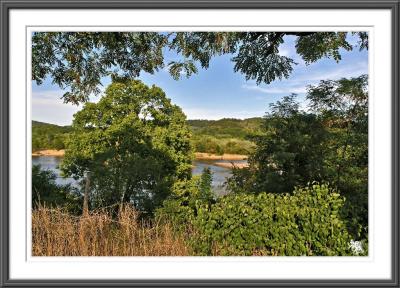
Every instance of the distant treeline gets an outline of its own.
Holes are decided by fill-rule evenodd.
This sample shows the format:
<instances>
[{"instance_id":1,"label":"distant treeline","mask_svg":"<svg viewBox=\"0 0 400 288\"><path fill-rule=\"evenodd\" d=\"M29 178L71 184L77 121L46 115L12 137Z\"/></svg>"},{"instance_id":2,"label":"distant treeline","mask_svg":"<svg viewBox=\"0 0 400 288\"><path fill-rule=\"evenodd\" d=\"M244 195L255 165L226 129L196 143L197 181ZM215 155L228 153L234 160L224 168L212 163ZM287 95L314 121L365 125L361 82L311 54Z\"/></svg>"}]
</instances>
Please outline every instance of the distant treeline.
<instances>
[{"instance_id":1,"label":"distant treeline","mask_svg":"<svg viewBox=\"0 0 400 288\"><path fill-rule=\"evenodd\" d=\"M195 151L217 154L229 153L232 154L248 154L252 152L254 148L254 143L246 139L256 133L260 128L262 118L251 118L243 120L229 118L225 118L220 120L187 120L192 132L192 143ZM60 126L36 121L32 121L32 147L33 151L45 149L65 149L65 141L68 133L72 131L71 126Z\"/></svg>"},{"instance_id":2,"label":"distant treeline","mask_svg":"<svg viewBox=\"0 0 400 288\"><path fill-rule=\"evenodd\" d=\"M79 188L56 184L56 174L32 166L32 206L36 212L33 217L33 250L36 255L152 255L241 255L308 256L368 255L368 74L353 78L323 81L307 88L305 108L295 94L290 94L271 104L264 117L258 120L187 121L182 109L169 101L162 89L156 86L149 87L137 79L111 83L98 103L88 103L74 116L73 130L62 134L68 138L68 148L59 169L66 176L81 180ZM254 147L248 158L248 167L231 169L232 175L226 181L227 195L217 196L212 186L213 175L210 169L205 168L200 176L192 175L192 146L221 153L232 141L253 141ZM171 239L183 239L174 244ZM164 243L162 251L157 243ZM61 215L58 206L65 210ZM156 110L153 103L160 103Z\"/></svg>"},{"instance_id":3,"label":"distant treeline","mask_svg":"<svg viewBox=\"0 0 400 288\"><path fill-rule=\"evenodd\" d=\"M225 118L218 120L187 120L192 132L192 141L195 151L200 152L205 152L217 154L229 153L232 154L249 154L253 151L255 146L253 142L250 141L246 138L258 132L263 118L251 118L243 120L237 119Z\"/></svg>"},{"instance_id":4,"label":"distant treeline","mask_svg":"<svg viewBox=\"0 0 400 288\"><path fill-rule=\"evenodd\" d=\"M72 131L72 126L60 126L53 124L46 123L37 121L32 121L32 150L34 151L46 149L55 149L59 150L61 149L65 149L65 144L66 138L68 133Z\"/></svg>"}]
</instances>

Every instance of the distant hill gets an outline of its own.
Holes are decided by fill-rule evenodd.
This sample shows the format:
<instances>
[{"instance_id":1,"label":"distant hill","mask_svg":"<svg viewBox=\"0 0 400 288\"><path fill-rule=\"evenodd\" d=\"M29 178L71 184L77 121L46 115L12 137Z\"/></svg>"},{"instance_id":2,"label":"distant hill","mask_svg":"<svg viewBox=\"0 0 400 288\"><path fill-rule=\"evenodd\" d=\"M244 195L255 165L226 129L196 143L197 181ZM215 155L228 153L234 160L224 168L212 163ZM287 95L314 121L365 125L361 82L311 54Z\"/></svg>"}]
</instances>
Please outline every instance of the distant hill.
<instances>
[{"instance_id":1,"label":"distant hill","mask_svg":"<svg viewBox=\"0 0 400 288\"><path fill-rule=\"evenodd\" d=\"M208 135L228 138L229 137L244 139L249 134L258 130L262 121L261 116L256 118L249 118L244 120L231 118L225 118L218 120L189 120L187 121L194 135ZM72 130L71 126L63 126L32 120L32 130L33 134L39 134L45 136L51 135L68 133Z\"/></svg>"},{"instance_id":2,"label":"distant hill","mask_svg":"<svg viewBox=\"0 0 400 288\"><path fill-rule=\"evenodd\" d=\"M242 120L241 119L226 118L218 120L188 120L188 124L189 124L192 130L194 135L207 135L214 136L220 138L230 138L228 137L243 139L250 134L256 132L259 128L262 122L262 118L250 118Z\"/></svg>"},{"instance_id":3,"label":"distant hill","mask_svg":"<svg viewBox=\"0 0 400 288\"><path fill-rule=\"evenodd\" d=\"M229 153L232 154L241 154L248 155L254 150L255 144L248 140L248 136L258 132L262 122L262 118L251 118L242 120L238 119L225 118L218 120L188 120L188 124L190 125L193 135L192 140L192 144L197 152L203 152L217 154Z\"/></svg>"},{"instance_id":4,"label":"distant hill","mask_svg":"<svg viewBox=\"0 0 400 288\"><path fill-rule=\"evenodd\" d=\"M247 154L251 152L254 144L247 140L246 137L258 131L263 118L236 119L228 118L217 120L187 120L193 135L193 144L197 152L204 152L220 154L224 153L243 154ZM32 121L32 148L34 151L44 149L65 149L65 140L68 133L72 131L72 126L62 126L36 121Z\"/></svg>"},{"instance_id":5,"label":"distant hill","mask_svg":"<svg viewBox=\"0 0 400 288\"><path fill-rule=\"evenodd\" d=\"M38 128L36 127L47 128L45 129L49 128L52 129L50 128L60 129L60 131L71 131L71 125L61 126L55 124L51 124L49 123L32 120L32 128Z\"/></svg>"},{"instance_id":6,"label":"distant hill","mask_svg":"<svg viewBox=\"0 0 400 288\"><path fill-rule=\"evenodd\" d=\"M53 124L46 123L37 121L32 121L32 150L35 151L45 149L57 149L57 150L65 148L65 140L68 133L72 131L72 126L60 126Z\"/></svg>"}]
</instances>

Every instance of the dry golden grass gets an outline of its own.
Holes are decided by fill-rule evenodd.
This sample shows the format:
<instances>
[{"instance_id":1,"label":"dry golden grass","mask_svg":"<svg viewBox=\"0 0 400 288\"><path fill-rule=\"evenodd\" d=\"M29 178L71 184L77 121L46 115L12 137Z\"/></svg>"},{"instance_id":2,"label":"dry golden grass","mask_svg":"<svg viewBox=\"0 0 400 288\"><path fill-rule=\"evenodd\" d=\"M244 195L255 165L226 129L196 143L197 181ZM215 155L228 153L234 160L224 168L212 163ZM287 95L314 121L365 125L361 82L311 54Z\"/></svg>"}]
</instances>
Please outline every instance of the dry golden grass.
<instances>
[{"instance_id":1,"label":"dry golden grass","mask_svg":"<svg viewBox=\"0 0 400 288\"><path fill-rule=\"evenodd\" d=\"M32 213L32 255L35 256L185 256L190 254L189 249L182 236L174 234L171 224L158 222L155 223L145 222L138 219L138 212L129 206L125 206L120 211L117 219L113 219L109 213L105 211L92 212L86 216L77 217L64 212L60 209L50 209L42 207L35 209Z\"/></svg>"}]
</instances>

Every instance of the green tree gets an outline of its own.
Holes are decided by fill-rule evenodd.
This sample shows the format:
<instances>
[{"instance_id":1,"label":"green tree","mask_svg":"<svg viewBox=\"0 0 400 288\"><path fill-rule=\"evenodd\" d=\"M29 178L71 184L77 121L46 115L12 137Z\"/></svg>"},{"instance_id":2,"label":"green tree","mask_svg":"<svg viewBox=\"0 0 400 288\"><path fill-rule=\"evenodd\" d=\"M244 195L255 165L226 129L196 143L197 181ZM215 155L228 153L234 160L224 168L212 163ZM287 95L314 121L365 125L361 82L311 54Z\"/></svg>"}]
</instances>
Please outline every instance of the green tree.
<instances>
[{"instance_id":1,"label":"green tree","mask_svg":"<svg viewBox=\"0 0 400 288\"><path fill-rule=\"evenodd\" d=\"M267 192L279 193L292 191L297 186L304 186L313 181L328 182L346 199L342 212L347 222L348 228L353 237L357 239L367 238L368 226L368 100L367 75L348 79L322 81L317 85L308 87L307 98L309 102L308 111L301 111L294 95L287 96L272 106L271 112L266 115L260 135L253 138L256 144L255 152L249 158L250 165L248 169L234 169L232 178L227 181L229 189L236 192L254 193Z\"/></svg>"},{"instance_id":2,"label":"green tree","mask_svg":"<svg viewBox=\"0 0 400 288\"><path fill-rule=\"evenodd\" d=\"M201 206L206 206L209 210L216 201L214 192L212 189L212 171L208 168L204 168L201 176L195 176L190 179L180 180L176 181L172 187L172 192L169 196L163 203L162 207L157 212L158 217L169 219L174 225L177 230L190 234L193 220L197 215L198 208Z\"/></svg>"},{"instance_id":3,"label":"green tree","mask_svg":"<svg viewBox=\"0 0 400 288\"><path fill-rule=\"evenodd\" d=\"M284 98L271 106L271 112L265 116L263 126L263 133L257 136L253 137L256 147L255 151L249 159L251 173L248 173L246 169L242 171L234 170L235 178L243 184L243 176L251 176L247 179L252 183L247 183L243 186L255 192L263 192L268 191L280 193L293 191L294 187L300 185L304 185L311 181L320 181L324 180L324 146L321 145L326 137L326 131L320 120L316 115L307 113L299 110L299 105L295 100L296 95L293 94ZM240 192L240 187L231 182L230 188L238 188Z\"/></svg>"},{"instance_id":4,"label":"green tree","mask_svg":"<svg viewBox=\"0 0 400 288\"><path fill-rule=\"evenodd\" d=\"M190 133L186 123L185 115L178 106L172 104L161 89L155 86L149 87L137 80L132 81L114 82L107 88L105 94L98 103L86 103L82 110L75 114L73 124L73 131L67 143L67 148L62 167L65 174L78 178L82 178L90 174L88 186L90 205L95 207L127 202L133 203L140 210L152 213L170 193L174 181L188 179L191 175L191 158Z\"/></svg>"},{"instance_id":5,"label":"green tree","mask_svg":"<svg viewBox=\"0 0 400 288\"><path fill-rule=\"evenodd\" d=\"M309 87L307 98L310 102L310 108L322 118L325 126L329 132L329 137L325 143L326 150L325 155L326 179L336 187L347 199L345 207L347 215L347 219L351 222L351 228L352 232L356 237L365 238L367 233L368 221L368 88L368 78L366 74L361 76L348 79L342 79L335 81L321 81L318 85Z\"/></svg>"},{"instance_id":6,"label":"green tree","mask_svg":"<svg viewBox=\"0 0 400 288\"><path fill-rule=\"evenodd\" d=\"M213 176L211 171L209 167L205 167L202 172L199 184L199 198L204 201L209 202L213 200L214 198L214 194L212 188L212 182Z\"/></svg>"},{"instance_id":7,"label":"green tree","mask_svg":"<svg viewBox=\"0 0 400 288\"><path fill-rule=\"evenodd\" d=\"M145 32L35 32L32 37L32 78L37 84L41 84L48 75L55 84L68 91L63 96L65 102L77 104L87 101L90 94L98 94L102 77L109 76L113 78L131 78L138 77L141 72L153 73L166 66L173 77L178 80L182 72L188 77L197 71L197 66L207 69L213 57L225 54L231 54L234 65L234 71L244 74L247 79L254 79L258 83L269 83L277 79L288 78L296 63L293 59L279 54L279 47L285 40L285 36L297 37L295 47L297 52L308 64L314 62L323 57L330 57L337 61L341 60L340 49L350 50L354 48L346 40L347 32L175 32L167 33ZM180 60L166 63L163 52L167 49L172 50L181 56ZM368 34L364 32L353 32L358 36L360 49L368 49Z\"/></svg>"},{"instance_id":8,"label":"green tree","mask_svg":"<svg viewBox=\"0 0 400 288\"><path fill-rule=\"evenodd\" d=\"M350 183L346 176L350 169L355 166L367 168L368 162L368 105L367 74L362 76L348 79L343 79L335 81L321 81L319 85L315 86L310 86L307 97L310 102L310 109L322 117L326 127L329 128L331 137L330 139L334 150L333 156L329 159L331 162L331 167L336 167L332 177L337 185L343 191L353 190L355 187L345 187Z\"/></svg>"}]
</instances>

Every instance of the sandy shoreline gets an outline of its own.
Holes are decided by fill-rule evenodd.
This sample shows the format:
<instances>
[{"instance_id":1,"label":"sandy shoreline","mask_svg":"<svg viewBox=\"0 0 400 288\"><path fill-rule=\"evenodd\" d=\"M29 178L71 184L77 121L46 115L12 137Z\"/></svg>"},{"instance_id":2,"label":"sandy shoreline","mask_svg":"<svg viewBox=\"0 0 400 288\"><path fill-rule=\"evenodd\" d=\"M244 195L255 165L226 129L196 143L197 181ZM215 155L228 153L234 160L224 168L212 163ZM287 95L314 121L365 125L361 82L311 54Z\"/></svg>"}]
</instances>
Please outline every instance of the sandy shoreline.
<instances>
[{"instance_id":1,"label":"sandy shoreline","mask_svg":"<svg viewBox=\"0 0 400 288\"><path fill-rule=\"evenodd\" d=\"M32 156L48 156L63 157L65 153L65 150L46 149L47 150L41 150L33 152L32 151Z\"/></svg>"},{"instance_id":2,"label":"sandy shoreline","mask_svg":"<svg viewBox=\"0 0 400 288\"><path fill-rule=\"evenodd\" d=\"M204 153L196 152L195 154L195 158L198 160L245 160L249 157L247 155L233 154L227 154L219 155L208 153Z\"/></svg>"},{"instance_id":3,"label":"sandy shoreline","mask_svg":"<svg viewBox=\"0 0 400 288\"><path fill-rule=\"evenodd\" d=\"M200 160L245 160L249 157L247 155L231 154L227 154L219 155L208 153L204 153L196 152L195 155L195 159ZM34 152L32 152L32 156L53 156L60 157L64 156L65 152L65 150L45 149L47 150L42 150ZM223 163L223 162L218 164L219 166L224 167L231 167L231 163ZM238 166L241 164L235 164ZM228 166L223 166L223 165L227 165Z\"/></svg>"}]
</instances>

